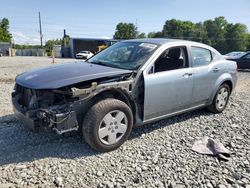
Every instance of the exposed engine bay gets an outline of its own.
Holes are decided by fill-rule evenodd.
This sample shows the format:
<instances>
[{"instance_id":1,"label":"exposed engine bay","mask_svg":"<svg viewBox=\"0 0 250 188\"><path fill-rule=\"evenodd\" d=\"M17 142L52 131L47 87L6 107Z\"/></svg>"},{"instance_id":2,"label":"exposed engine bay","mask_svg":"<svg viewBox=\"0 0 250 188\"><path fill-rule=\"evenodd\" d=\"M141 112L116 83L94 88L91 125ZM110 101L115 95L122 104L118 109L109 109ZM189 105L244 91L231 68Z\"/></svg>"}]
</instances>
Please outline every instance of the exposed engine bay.
<instances>
[{"instance_id":1,"label":"exposed engine bay","mask_svg":"<svg viewBox=\"0 0 250 188\"><path fill-rule=\"evenodd\" d=\"M35 130L42 129L51 128L59 134L75 130L78 130L82 123L85 114L94 101L96 96L105 91L119 90L127 94L132 98L132 89L134 85L134 79L129 75L118 76L120 77L104 78L97 80L80 83L65 87L57 89L32 89L16 84L12 96L13 104L17 110L16 114L28 124L31 129ZM30 122L26 122L28 118Z\"/></svg>"}]
</instances>

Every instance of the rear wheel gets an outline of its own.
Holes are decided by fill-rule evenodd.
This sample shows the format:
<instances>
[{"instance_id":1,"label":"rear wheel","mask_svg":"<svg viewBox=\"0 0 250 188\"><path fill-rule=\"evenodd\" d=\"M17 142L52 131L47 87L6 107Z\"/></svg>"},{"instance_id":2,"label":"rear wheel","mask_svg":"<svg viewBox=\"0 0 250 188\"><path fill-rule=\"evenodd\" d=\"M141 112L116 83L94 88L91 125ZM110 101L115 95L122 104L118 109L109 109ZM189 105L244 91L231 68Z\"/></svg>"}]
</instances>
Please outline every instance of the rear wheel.
<instances>
[{"instance_id":1,"label":"rear wheel","mask_svg":"<svg viewBox=\"0 0 250 188\"><path fill-rule=\"evenodd\" d=\"M206 108L210 111L214 113L221 113L226 107L229 99L230 93L230 86L229 88L228 84L222 84L218 89L216 94L213 100L213 103L209 106Z\"/></svg>"},{"instance_id":2,"label":"rear wheel","mask_svg":"<svg viewBox=\"0 0 250 188\"><path fill-rule=\"evenodd\" d=\"M91 108L86 115L83 124L83 135L86 141L92 148L96 150L105 152L113 150L117 148L125 142L129 136L133 125L133 119L131 110L128 105L123 102L119 100L113 99L106 99L97 103L93 106Z\"/></svg>"}]
</instances>

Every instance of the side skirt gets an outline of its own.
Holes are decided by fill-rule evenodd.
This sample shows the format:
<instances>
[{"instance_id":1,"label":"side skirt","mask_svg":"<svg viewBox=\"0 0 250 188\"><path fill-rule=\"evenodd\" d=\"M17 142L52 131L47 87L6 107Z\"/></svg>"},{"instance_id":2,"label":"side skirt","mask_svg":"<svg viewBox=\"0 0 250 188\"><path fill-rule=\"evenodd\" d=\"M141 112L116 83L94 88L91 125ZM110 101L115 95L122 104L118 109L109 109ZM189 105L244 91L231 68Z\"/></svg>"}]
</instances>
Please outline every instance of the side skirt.
<instances>
[{"instance_id":1,"label":"side skirt","mask_svg":"<svg viewBox=\"0 0 250 188\"><path fill-rule=\"evenodd\" d=\"M164 119L170 117L177 115L182 114L186 112L192 111L196 109L202 108L207 106L207 104L202 104L189 108L175 112L171 113L161 116L153 118L146 120L143 121L141 125L147 124L150 123Z\"/></svg>"}]
</instances>

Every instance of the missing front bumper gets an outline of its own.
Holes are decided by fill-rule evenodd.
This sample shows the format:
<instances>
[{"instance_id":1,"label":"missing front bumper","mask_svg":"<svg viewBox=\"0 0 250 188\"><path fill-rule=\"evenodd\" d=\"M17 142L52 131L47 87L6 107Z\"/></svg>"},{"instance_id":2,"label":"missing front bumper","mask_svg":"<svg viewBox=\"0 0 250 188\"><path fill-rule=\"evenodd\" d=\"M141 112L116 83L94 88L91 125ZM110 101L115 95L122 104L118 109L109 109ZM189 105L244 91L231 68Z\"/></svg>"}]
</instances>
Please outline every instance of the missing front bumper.
<instances>
[{"instance_id":1,"label":"missing front bumper","mask_svg":"<svg viewBox=\"0 0 250 188\"><path fill-rule=\"evenodd\" d=\"M54 108L44 110L40 109L31 111L26 111L22 110L15 99L13 101L13 109L14 113L17 117L28 129L36 131L44 129L51 128L58 134L62 134L68 132L76 130L79 128L77 118L76 112L73 110L65 110L67 109L62 110L64 106L61 106L61 108L58 106L52 107Z\"/></svg>"}]
</instances>

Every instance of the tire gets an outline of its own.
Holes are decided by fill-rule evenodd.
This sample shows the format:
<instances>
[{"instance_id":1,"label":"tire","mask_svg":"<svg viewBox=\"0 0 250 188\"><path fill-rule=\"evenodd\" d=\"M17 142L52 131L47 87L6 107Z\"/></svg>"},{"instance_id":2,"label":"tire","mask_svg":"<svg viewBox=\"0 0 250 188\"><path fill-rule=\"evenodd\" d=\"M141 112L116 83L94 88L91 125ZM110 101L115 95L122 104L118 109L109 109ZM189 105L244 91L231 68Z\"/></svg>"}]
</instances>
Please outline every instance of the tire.
<instances>
[{"instance_id":1,"label":"tire","mask_svg":"<svg viewBox=\"0 0 250 188\"><path fill-rule=\"evenodd\" d=\"M211 112L217 114L215 113L220 113L226 108L229 98L230 94L231 90L230 92L230 86L229 88L228 84L222 84L218 89L211 105L210 105L206 108ZM223 96L222 93L222 92L225 92ZM221 100L224 102L219 102ZM225 93L227 93L227 97L226 95ZM223 99L224 97L224 101Z\"/></svg>"},{"instance_id":2,"label":"tire","mask_svg":"<svg viewBox=\"0 0 250 188\"><path fill-rule=\"evenodd\" d=\"M128 105L121 101L116 99L105 99L93 105L87 113L84 119L82 128L83 136L88 144L96 151L106 152L111 151L116 149L125 142L128 138L132 129L133 125L133 117L132 112Z\"/></svg>"}]
</instances>

